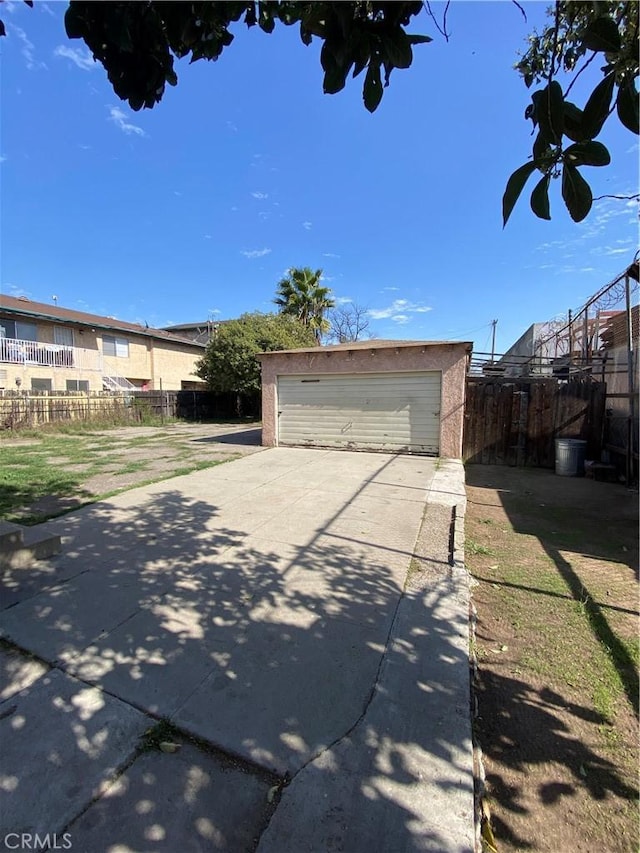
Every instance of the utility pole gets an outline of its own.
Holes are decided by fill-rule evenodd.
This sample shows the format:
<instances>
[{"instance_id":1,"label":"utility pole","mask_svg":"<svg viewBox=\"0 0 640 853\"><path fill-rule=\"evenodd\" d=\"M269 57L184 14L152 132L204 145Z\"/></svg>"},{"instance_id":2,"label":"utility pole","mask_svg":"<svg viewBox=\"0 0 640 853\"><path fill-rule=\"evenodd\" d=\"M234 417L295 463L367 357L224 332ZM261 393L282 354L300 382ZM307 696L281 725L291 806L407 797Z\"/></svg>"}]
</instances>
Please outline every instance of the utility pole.
<instances>
[{"instance_id":1,"label":"utility pole","mask_svg":"<svg viewBox=\"0 0 640 853\"><path fill-rule=\"evenodd\" d=\"M494 362L495 348L495 344L496 328L498 320L496 319L491 321L492 329L491 357L491 364L495 363Z\"/></svg>"}]
</instances>

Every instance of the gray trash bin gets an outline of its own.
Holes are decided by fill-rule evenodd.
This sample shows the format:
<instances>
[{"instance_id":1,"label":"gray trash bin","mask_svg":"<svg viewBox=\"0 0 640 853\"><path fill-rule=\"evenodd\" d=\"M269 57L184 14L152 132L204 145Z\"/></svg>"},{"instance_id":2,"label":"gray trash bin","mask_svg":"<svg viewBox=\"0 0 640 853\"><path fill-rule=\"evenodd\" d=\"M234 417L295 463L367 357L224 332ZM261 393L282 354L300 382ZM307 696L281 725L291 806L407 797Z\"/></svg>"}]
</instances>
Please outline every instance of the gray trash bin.
<instances>
[{"instance_id":1,"label":"gray trash bin","mask_svg":"<svg viewBox=\"0 0 640 853\"><path fill-rule=\"evenodd\" d=\"M564 438L555 440L555 474L562 476L584 476L584 466L587 442L585 440Z\"/></svg>"}]
</instances>

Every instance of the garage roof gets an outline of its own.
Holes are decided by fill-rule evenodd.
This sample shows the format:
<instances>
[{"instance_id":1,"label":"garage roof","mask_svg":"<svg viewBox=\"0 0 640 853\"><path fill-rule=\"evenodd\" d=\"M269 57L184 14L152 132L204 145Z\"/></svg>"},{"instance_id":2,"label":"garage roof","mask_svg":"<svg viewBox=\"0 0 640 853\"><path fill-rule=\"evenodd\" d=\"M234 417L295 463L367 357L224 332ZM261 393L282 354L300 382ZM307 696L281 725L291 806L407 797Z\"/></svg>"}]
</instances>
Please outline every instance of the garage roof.
<instances>
[{"instance_id":1,"label":"garage roof","mask_svg":"<svg viewBox=\"0 0 640 853\"><path fill-rule=\"evenodd\" d=\"M265 352L258 354L257 358L297 353L307 353L351 351L359 349L371 350L378 349L390 349L440 346L447 345L464 346L470 352L473 346L472 342L443 340L432 341L418 340L390 340L372 339L374 340L358 341L332 345Z\"/></svg>"}]
</instances>

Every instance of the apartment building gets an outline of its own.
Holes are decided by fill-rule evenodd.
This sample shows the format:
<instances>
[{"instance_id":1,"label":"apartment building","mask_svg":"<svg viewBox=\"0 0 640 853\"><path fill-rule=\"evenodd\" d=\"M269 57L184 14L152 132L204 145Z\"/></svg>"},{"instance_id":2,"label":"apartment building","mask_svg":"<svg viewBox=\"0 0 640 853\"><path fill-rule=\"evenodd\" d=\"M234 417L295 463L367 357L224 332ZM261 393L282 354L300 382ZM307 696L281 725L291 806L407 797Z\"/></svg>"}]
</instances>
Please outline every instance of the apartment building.
<instances>
[{"instance_id":1,"label":"apartment building","mask_svg":"<svg viewBox=\"0 0 640 853\"><path fill-rule=\"evenodd\" d=\"M196 389L206 387L195 374L196 363L204 353L204 343L159 329L68 309L61 306L35 302L26 298L0 295L0 390L15 389L42 391L120 391L129 389L156 390L161 387L166 390Z\"/></svg>"}]
</instances>

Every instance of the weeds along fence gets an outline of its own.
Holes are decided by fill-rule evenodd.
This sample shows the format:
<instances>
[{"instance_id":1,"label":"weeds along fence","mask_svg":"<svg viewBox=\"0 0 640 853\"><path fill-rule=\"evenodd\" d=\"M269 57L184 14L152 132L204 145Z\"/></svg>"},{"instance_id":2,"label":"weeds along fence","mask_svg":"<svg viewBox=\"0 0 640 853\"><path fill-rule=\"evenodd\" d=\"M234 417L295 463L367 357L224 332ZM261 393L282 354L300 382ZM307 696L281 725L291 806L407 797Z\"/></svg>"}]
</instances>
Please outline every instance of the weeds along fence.
<instances>
[{"instance_id":1,"label":"weeds along fence","mask_svg":"<svg viewBox=\"0 0 640 853\"><path fill-rule=\"evenodd\" d=\"M141 424L176 419L191 421L203 421L236 417L238 402L235 394L216 394L204 391L129 391L125 392L29 391L12 391L0 391L0 429L17 430L55 424L78 422L109 425ZM259 414L259 400L246 397L243 401L244 415L255 416Z\"/></svg>"},{"instance_id":2,"label":"weeds along fence","mask_svg":"<svg viewBox=\"0 0 640 853\"><path fill-rule=\"evenodd\" d=\"M12 430L35 427L57 423L82 421L95 423L114 424L141 423L153 416L161 408L167 417L175 417L175 405L171 403L170 394L147 394L141 400L136 393L102 392L5 392L0 397L0 428Z\"/></svg>"}]
</instances>

